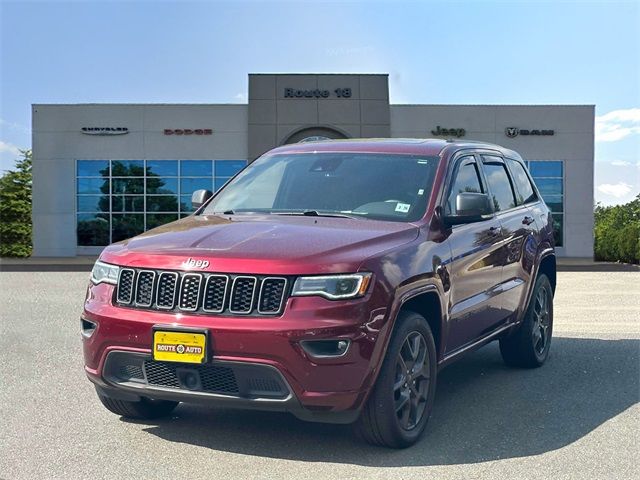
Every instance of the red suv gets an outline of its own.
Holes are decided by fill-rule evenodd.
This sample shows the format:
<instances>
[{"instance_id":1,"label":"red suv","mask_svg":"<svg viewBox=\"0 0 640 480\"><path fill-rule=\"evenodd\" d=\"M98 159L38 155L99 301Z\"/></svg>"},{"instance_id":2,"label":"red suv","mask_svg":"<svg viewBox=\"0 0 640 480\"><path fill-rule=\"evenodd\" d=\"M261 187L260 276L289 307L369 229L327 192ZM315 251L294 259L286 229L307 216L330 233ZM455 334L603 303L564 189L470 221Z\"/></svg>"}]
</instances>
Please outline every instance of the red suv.
<instances>
[{"instance_id":1,"label":"red suv","mask_svg":"<svg viewBox=\"0 0 640 480\"><path fill-rule=\"evenodd\" d=\"M200 190L192 196L198 209L193 215L105 248L93 269L81 320L86 371L106 409L124 417L151 418L169 414L181 402L201 402L214 405L290 412L303 420L354 424L365 440L394 448L412 445L423 433L433 405L438 370L462 355L496 339L506 364L528 368L541 366L548 356L551 338L556 270L551 215L518 153L490 144L457 141L388 139L308 142L273 149L249 165L215 194Z\"/></svg>"}]
</instances>

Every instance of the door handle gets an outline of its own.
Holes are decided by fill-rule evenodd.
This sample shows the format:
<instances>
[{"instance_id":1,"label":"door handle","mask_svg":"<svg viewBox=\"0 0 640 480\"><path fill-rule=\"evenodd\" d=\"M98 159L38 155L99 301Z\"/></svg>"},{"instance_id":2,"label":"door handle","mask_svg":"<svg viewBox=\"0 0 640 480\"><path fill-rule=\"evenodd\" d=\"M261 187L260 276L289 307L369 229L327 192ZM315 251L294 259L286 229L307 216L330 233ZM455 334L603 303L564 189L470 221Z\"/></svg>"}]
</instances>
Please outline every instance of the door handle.
<instances>
[{"instance_id":1,"label":"door handle","mask_svg":"<svg viewBox=\"0 0 640 480\"><path fill-rule=\"evenodd\" d=\"M525 216L522 221L522 224L527 225L533 224L534 220L533 218L529 216Z\"/></svg>"},{"instance_id":2,"label":"door handle","mask_svg":"<svg viewBox=\"0 0 640 480\"><path fill-rule=\"evenodd\" d=\"M490 227L488 231L490 236L497 236L501 231L501 227L493 226L494 227Z\"/></svg>"}]
</instances>

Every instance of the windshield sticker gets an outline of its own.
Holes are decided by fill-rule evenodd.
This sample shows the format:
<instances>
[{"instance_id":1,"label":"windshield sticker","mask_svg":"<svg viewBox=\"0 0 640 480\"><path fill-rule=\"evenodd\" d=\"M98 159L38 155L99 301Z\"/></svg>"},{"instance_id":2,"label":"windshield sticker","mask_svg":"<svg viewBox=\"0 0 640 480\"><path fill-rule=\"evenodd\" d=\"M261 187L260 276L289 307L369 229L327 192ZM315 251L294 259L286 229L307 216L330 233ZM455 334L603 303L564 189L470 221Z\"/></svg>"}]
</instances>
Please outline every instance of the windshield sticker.
<instances>
[{"instance_id":1,"label":"windshield sticker","mask_svg":"<svg viewBox=\"0 0 640 480\"><path fill-rule=\"evenodd\" d=\"M410 206L410 204L401 203L397 203L395 210L397 212L405 213L409 212Z\"/></svg>"},{"instance_id":2,"label":"windshield sticker","mask_svg":"<svg viewBox=\"0 0 640 480\"><path fill-rule=\"evenodd\" d=\"M420 196L424 194L424 189L419 189L418 191L418 195Z\"/></svg>"}]
</instances>

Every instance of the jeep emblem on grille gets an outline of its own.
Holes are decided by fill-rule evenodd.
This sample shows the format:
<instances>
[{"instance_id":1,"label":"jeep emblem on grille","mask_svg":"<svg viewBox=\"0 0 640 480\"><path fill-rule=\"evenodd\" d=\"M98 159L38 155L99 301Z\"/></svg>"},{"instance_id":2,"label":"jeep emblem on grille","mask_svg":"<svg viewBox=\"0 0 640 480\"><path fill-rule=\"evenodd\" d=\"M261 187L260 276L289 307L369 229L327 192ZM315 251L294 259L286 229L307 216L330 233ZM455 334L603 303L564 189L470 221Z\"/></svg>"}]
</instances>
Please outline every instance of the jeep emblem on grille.
<instances>
[{"instance_id":1,"label":"jeep emblem on grille","mask_svg":"<svg viewBox=\"0 0 640 480\"><path fill-rule=\"evenodd\" d=\"M196 268L203 269L207 268L210 264L210 262L206 260L202 260L198 259L198 260L191 258L189 258L183 262L182 265L185 268Z\"/></svg>"}]
</instances>

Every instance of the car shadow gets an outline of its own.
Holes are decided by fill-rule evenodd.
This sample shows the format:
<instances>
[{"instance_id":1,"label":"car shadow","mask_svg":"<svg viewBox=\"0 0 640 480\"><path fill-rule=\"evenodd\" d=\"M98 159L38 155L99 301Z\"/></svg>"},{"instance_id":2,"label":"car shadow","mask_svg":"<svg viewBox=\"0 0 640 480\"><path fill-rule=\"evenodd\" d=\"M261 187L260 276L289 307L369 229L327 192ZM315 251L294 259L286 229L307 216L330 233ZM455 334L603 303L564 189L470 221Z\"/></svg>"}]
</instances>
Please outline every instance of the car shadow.
<instances>
[{"instance_id":1,"label":"car shadow","mask_svg":"<svg viewBox=\"0 0 640 480\"><path fill-rule=\"evenodd\" d=\"M552 346L552 355L542 368L531 370L511 369L503 364L495 343L462 359L440 373L435 405L426 433L419 443L405 451L368 446L353 435L349 426L316 424L303 422L288 414L208 408L181 404L170 419L141 422L148 433L169 441L195 445L215 450L265 457L314 462L328 462L387 467L464 464L535 455L561 448L574 442L639 401L640 391L640 341L575 338L554 338Z\"/></svg>"}]
</instances>

